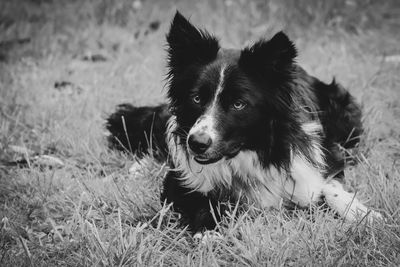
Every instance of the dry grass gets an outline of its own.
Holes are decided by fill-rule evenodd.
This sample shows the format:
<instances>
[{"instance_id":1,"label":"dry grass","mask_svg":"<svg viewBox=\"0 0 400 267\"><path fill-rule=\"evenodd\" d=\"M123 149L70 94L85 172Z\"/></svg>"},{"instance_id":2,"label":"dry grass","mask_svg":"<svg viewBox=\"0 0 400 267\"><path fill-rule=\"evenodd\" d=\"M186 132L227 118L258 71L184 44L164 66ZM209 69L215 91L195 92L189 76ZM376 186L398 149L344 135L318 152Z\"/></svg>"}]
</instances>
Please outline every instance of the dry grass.
<instances>
[{"instance_id":1,"label":"dry grass","mask_svg":"<svg viewBox=\"0 0 400 267\"><path fill-rule=\"evenodd\" d=\"M154 1L92 1L10 0L0 2L0 266L74 266L133 265L148 266L167 265L190 266L209 265L270 266L337 265L354 266L400 266L400 177L399 173L400 141L400 114L399 9L397 1L284 1ZM163 101L165 65L164 36L176 6L195 23L201 25L220 36L225 46L240 46L284 28L298 45L300 53L299 62L310 72L326 81L334 76L363 103L366 131L358 154L359 164L347 170L348 185L358 192L358 196L385 215L387 222L368 226L363 223L348 225L329 213L316 209L309 213L300 210L292 214L283 211L262 211L252 207L235 219L227 218L221 227L223 238L203 245L196 242L177 222L177 216L159 203L160 184L165 168L148 158L142 162L140 173L129 174L128 170L136 158L107 151L103 133L103 118L119 103L150 104ZM35 160L34 155L51 155L62 160L63 166L56 162ZM5 163L20 159L29 159L26 165L10 166Z\"/></svg>"}]
</instances>

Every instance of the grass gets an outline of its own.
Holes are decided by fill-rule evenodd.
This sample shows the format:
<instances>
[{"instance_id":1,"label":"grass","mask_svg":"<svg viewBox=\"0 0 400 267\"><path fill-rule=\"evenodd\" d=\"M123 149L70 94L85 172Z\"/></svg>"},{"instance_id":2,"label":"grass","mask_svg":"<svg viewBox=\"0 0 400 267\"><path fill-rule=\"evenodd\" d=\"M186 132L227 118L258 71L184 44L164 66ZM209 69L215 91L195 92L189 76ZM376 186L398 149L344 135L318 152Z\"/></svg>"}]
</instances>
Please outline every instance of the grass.
<instances>
[{"instance_id":1,"label":"grass","mask_svg":"<svg viewBox=\"0 0 400 267\"><path fill-rule=\"evenodd\" d=\"M10 0L0 2L0 266L122 266L126 265L229 266L396 266L400 265L400 119L400 63L396 58L399 54L399 7L397 1L250 1L117 1L92 1ZM387 222L370 225L364 223L348 224L328 213L316 208L310 211L258 210L252 206L235 218L233 210L220 227L223 238L204 244L197 242L177 222L177 216L159 202L160 187L166 167L153 161L150 156L143 160L139 172L130 175L129 168L137 159L107 150L104 135L103 120L120 102L130 102L137 105L164 102L165 52L164 37L176 8L219 36L224 46L240 46L251 43L261 36L269 36L276 30L284 29L297 44L300 52L299 62L307 71L328 82L334 77L350 90L363 105L365 130L362 143L355 155L360 163L346 169L347 183L370 206L384 214ZM64 163L60 165L54 160L40 161L35 156L51 155ZM11 166L7 162L28 159L26 164Z\"/></svg>"}]
</instances>

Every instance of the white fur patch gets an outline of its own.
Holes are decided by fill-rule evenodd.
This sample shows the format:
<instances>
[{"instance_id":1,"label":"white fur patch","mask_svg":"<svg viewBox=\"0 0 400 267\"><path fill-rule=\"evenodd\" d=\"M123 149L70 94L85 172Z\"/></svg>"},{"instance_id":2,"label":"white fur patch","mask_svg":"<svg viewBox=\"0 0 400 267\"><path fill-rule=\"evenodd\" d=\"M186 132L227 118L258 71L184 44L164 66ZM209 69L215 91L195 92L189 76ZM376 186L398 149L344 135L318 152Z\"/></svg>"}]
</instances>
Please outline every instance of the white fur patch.
<instances>
[{"instance_id":1,"label":"white fur patch","mask_svg":"<svg viewBox=\"0 0 400 267\"><path fill-rule=\"evenodd\" d=\"M200 117L189 131L189 135L202 132L206 134L211 138L212 142L216 142L218 139L218 135L215 126L215 118L212 114L208 114Z\"/></svg>"},{"instance_id":2,"label":"white fur patch","mask_svg":"<svg viewBox=\"0 0 400 267\"><path fill-rule=\"evenodd\" d=\"M312 122L308 122L301 125L303 131L306 133L310 135L312 135L320 133L323 129L322 130L322 125L320 123L313 121Z\"/></svg>"},{"instance_id":3,"label":"white fur patch","mask_svg":"<svg viewBox=\"0 0 400 267\"><path fill-rule=\"evenodd\" d=\"M194 239L201 242L202 245L205 245L213 241L217 241L222 239L223 237L221 234L215 231L207 231L203 232L198 232L194 234L193 239Z\"/></svg>"},{"instance_id":4,"label":"white fur patch","mask_svg":"<svg viewBox=\"0 0 400 267\"><path fill-rule=\"evenodd\" d=\"M319 201L322 193L322 189L325 182L323 177L320 171L311 165L303 156L299 155L295 155L292 161L290 172L291 172L292 183L288 183L285 188L287 193L291 194L290 200L294 203L302 207L307 207L311 203L315 203Z\"/></svg>"},{"instance_id":5,"label":"white fur patch","mask_svg":"<svg viewBox=\"0 0 400 267\"><path fill-rule=\"evenodd\" d=\"M326 203L333 209L342 217L349 221L355 221L363 217L367 216L367 221L380 220L383 218L381 214L377 212L373 211L368 208L357 199L356 200L355 194L350 193L345 191L342 185L336 180L332 180L327 182L323 189L323 193L325 197Z\"/></svg>"},{"instance_id":6,"label":"white fur patch","mask_svg":"<svg viewBox=\"0 0 400 267\"><path fill-rule=\"evenodd\" d=\"M324 155L321 144L320 135L321 134L323 130L322 126L319 122L313 121L312 122L308 122L301 125L302 129L305 133L311 137L311 145L313 149L313 151L314 161L320 165L322 167L326 165L325 162Z\"/></svg>"}]
</instances>

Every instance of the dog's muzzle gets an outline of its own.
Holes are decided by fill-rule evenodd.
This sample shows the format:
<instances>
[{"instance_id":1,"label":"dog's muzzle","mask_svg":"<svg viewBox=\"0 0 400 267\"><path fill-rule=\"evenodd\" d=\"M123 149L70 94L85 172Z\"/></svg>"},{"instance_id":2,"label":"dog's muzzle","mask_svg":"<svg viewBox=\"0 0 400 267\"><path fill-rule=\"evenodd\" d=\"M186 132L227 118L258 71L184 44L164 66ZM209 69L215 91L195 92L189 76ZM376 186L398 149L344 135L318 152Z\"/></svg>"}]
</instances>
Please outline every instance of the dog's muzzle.
<instances>
[{"instance_id":1,"label":"dog's muzzle","mask_svg":"<svg viewBox=\"0 0 400 267\"><path fill-rule=\"evenodd\" d=\"M199 155L203 154L208 150L212 143L212 139L211 138L207 133L203 132L197 132L199 133L194 133L189 135L188 140L188 144L189 148L193 153L194 154Z\"/></svg>"}]
</instances>

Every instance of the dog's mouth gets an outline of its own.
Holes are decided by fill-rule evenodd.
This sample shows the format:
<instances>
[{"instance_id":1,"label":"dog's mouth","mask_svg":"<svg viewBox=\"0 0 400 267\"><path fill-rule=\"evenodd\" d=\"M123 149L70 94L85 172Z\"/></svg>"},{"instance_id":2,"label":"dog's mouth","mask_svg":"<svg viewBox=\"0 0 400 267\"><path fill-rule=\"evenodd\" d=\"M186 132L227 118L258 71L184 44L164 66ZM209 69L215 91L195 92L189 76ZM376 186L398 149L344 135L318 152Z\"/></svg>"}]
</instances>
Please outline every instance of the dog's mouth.
<instances>
[{"instance_id":1,"label":"dog's mouth","mask_svg":"<svg viewBox=\"0 0 400 267\"><path fill-rule=\"evenodd\" d=\"M194 155L194 160L198 163L202 165L206 165L218 162L219 161L224 158L229 159L234 158L241 150L241 146L237 146L228 153L215 156L211 157L212 156L200 155Z\"/></svg>"},{"instance_id":2,"label":"dog's mouth","mask_svg":"<svg viewBox=\"0 0 400 267\"><path fill-rule=\"evenodd\" d=\"M222 159L222 157L210 158L203 157L199 156L195 156L194 159L196 162L202 165L206 165L210 164L215 163Z\"/></svg>"}]
</instances>

